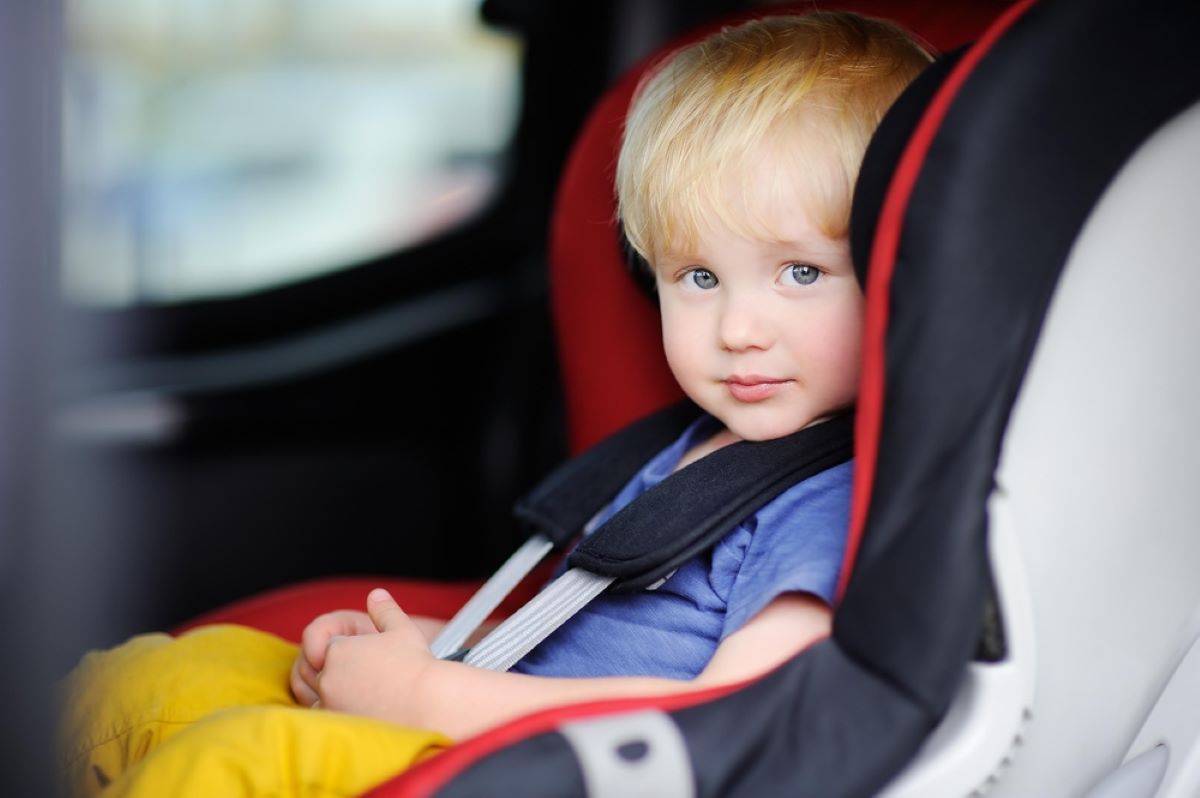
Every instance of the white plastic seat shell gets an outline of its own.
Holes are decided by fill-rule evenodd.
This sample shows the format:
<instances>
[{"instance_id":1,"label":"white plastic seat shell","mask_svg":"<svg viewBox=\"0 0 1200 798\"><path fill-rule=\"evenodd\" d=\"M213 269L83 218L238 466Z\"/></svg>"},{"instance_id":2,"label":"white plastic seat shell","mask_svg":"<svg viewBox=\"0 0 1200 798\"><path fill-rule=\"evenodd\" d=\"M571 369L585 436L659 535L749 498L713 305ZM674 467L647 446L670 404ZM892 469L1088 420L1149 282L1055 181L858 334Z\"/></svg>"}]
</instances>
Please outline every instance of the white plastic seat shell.
<instances>
[{"instance_id":1,"label":"white plastic seat shell","mask_svg":"<svg viewBox=\"0 0 1200 798\"><path fill-rule=\"evenodd\" d=\"M1140 730L1200 633L1200 353L1200 216L1200 104L1165 125L1136 152L1098 202L1075 244L1051 305L1008 427L989 511L992 558L1012 656L998 665L973 664L950 712L913 763L882 793L889 798L935 795L1082 796L1122 764L1161 744L1173 745L1165 774L1132 798L1189 798L1198 794L1200 695L1185 695L1194 711L1171 717L1172 741ZM1199 681L1187 673L1175 677L1173 698Z\"/></svg>"}]
</instances>

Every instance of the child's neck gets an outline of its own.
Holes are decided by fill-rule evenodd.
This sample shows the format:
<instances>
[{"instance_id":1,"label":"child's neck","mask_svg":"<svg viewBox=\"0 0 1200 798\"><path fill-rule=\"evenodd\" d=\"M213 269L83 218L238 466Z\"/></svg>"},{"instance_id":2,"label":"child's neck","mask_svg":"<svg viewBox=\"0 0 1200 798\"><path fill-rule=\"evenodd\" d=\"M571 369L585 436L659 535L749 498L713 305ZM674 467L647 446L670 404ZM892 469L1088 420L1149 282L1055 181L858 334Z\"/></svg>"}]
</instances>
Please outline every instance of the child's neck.
<instances>
[{"instance_id":1,"label":"child's neck","mask_svg":"<svg viewBox=\"0 0 1200 798\"><path fill-rule=\"evenodd\" d=\"M674 470L677 471L713 452L727 445L741 440L738 436L723 426L719 431L710 437L696 444L681 457Z\"/></svg>"}]
</instances>

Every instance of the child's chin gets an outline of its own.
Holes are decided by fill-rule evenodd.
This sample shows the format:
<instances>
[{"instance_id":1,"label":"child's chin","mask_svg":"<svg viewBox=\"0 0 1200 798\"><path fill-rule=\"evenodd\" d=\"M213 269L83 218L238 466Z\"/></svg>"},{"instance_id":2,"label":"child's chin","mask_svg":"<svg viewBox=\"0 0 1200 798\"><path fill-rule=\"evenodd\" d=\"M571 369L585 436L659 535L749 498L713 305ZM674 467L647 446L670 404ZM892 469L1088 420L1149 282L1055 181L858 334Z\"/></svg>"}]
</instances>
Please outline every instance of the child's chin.
<instances>
[{"instance_id":1,"label":"child's chin","mask_svg":"<svg viewBox=\"0 0 1200 798\"><path fill-rule=\"evenodd\" d=\"M800 420L789 420L780 419L765 421L736 421L731 424L727 424L728 429L744 441L765 441L785 437L800 430L810 422L806 419Z\"/></svg>"}]
</instances>

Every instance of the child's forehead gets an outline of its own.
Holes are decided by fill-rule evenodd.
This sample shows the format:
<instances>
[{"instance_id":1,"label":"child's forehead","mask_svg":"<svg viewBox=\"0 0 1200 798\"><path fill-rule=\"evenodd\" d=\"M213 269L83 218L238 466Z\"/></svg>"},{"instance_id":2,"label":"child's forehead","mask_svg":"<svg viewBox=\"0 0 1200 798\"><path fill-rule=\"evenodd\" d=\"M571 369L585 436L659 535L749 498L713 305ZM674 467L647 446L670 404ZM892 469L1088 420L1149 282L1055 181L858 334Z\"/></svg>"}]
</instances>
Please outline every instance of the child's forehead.
<instances>
[{"instance_id":1,"label":"child's forehead","mask_svg":"<svg viewBox=\"0 0 1200 798\"><path fill-rule=\"evenodd\" d=\"M759 219L738 224L728 224L714 218L694 235L686 238L678 236L675 241L664 246L653 260L655 266L671 268L684 264L701 264L730 266L729 257L736 261L746 256L752 260L769 259L824 262L841 258L848 246L846 235L827 235L817 222L801 211L784 218L779 218L774 226Z\"/></svg>"},{"instance_id":2,"label":"child's forehead","mask_svg":"<svg viewBox=\"0 0 1200 798\"><path fill-rule=\"evenodd\" d=\"M822 182L809 179L798 170L765 168L746 170L735 178L726 179L719 189L690 197L681 194L672 208L664 208L664 233L658 256L672 259L702 256L707 241L715 234L725 234L753 241L760 246L782 250L821 249L824 243L845 237L848 214L848 199L835 183L839 182L836 177Z\"/></svg>"}]
</instances>

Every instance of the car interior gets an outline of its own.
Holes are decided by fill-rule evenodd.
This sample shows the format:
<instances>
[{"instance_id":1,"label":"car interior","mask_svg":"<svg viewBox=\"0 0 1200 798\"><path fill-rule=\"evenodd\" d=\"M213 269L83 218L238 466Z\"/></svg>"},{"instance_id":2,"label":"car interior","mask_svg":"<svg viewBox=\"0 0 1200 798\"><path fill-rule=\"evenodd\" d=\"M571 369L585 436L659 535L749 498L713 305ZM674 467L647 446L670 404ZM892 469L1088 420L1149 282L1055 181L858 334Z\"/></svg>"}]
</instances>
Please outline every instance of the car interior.
<instances>
[{"instance_id":1,"label":"car interior","mask_svg":"<svg viewBox=\"0 0 1200 798\"><path fill-rule=\"evenodd\" d=\"M818 4L889 18L913 31L941 56L893 107L868 151L855 196L851 244L867 304L852 526L833 634L764 678L731 689L569 706L523 718L461 743L370 791L376 795L973 795L1190 796L1200 791L1200 722L1189 709L1200 695L1200 545L1189 478L1200 472L1196 411L1200 376L1187 354L1197 277L1192 265L1199 137L1200 63L1188 45L1198 12L1170 3L974 0L970 3L864 0ZM525 539L511 509L553 466L681 397L663 361L655 306L631 273L615 221L612 169L626 107L644 71L679 44L746 17L809 10L813 5L657 2L566 5L488 0L478 11L488 25L520 34L520 106L492 196L456 227L331 272L264 289L181 301L62 307L58 283L44 276L15 281L6 328L25 351L4 355L2 376L22 390L5 408L13 432L3 468L22 479L7 488L6 627L58 630L32 636L28 661L4 666L6 681L60 671L82 652L142 631L235 621L296 639L307 620L328 609L358 605L370 586L387 585L409 613L449 619ZM13 698L22 722L43 728L48 686ZM507 616L535 593L548 573L542 565L492 610ZM11 238L5 256L46 254L57 229L41 223L42 245ZM9 775L19 785L42 778L34 763ZM27 211L0 206L7 226ZM15 20L44 33L48 20Z\"/></svg>"}]
</instances>

